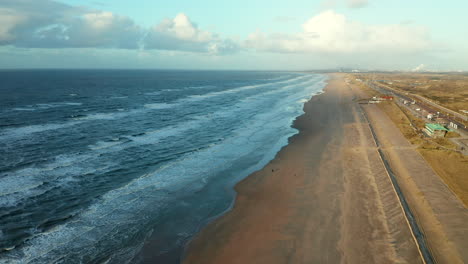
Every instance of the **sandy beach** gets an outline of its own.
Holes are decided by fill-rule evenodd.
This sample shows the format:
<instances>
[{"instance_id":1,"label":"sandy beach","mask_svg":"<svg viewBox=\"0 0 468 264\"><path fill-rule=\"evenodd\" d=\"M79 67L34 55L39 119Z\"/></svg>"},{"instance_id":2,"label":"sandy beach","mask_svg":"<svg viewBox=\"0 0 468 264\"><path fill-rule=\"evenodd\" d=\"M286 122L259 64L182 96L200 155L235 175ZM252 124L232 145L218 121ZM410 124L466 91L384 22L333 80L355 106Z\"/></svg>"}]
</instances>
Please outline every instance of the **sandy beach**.
<instances>
[{"instance_id":1,"label":"sandy beach","mask_svg":"<svg viewBox=\"0 0 468 264\"><path fill-rule=\"evenodd\" d=\"M421 257L388 176L379 156L368 125L356 100L360 95L360 91L352 89L346 85L342 75L331 75L324 93L314 97L304 105L305 113L293 123L299 131L268 165L239 183L235 188L238 194L233 209L204 228L189 245L183 263L422 263Z\"/></svg>"}]
</instances>

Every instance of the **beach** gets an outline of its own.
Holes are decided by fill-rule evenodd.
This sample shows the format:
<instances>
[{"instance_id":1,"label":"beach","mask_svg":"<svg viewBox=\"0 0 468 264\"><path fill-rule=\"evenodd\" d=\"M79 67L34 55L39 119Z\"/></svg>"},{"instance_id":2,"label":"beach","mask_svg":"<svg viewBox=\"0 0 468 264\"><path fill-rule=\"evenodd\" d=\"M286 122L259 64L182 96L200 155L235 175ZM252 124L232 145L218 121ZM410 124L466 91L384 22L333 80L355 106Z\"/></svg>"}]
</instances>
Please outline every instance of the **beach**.
<instances>
[{"instance_id":1,"label":"beach","mask_svg":"<svg viewBox=\"0 0 468 264\"><path fill-rule=\"evenodd\" d=\"M324 93L314 97L304 105L305 114L297 118L292 126L300 130L268 165L241 181L235 188L237 195L234 208L204 228L188 245L183 263L422 263L422 259L395 192L381 160L367 122L356 100L362 96L360 91L345 84L344 75L332 74Z\"/></svg>"}]
</instances>

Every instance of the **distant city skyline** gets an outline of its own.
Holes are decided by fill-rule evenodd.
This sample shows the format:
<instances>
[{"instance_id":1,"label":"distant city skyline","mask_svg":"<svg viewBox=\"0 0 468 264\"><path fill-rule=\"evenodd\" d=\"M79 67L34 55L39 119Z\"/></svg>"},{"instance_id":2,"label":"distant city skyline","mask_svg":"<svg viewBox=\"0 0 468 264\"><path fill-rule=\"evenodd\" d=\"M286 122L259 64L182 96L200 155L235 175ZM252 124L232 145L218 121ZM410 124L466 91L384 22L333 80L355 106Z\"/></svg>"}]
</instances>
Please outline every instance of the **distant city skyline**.
<instances>
[{"instance_id":1,"label":"distant city skyline","mask_svg":"<svg viewBox=\"0 0 468 264\"><path fill-rule=\"evenodd\" d=\"M354 0L288 1L244 0L225 2L211 0L166 2L145 0L126 1L122 0L79 1L75 0L0 0L0 68L93 68L146 69L215 69L256 70L305 70L338 68L343 67L348 68L388 70L420 70L449 71L468 70L468 19L464 13L468 8L466 1L401 1Z\"/></svg>"}]
</instances>

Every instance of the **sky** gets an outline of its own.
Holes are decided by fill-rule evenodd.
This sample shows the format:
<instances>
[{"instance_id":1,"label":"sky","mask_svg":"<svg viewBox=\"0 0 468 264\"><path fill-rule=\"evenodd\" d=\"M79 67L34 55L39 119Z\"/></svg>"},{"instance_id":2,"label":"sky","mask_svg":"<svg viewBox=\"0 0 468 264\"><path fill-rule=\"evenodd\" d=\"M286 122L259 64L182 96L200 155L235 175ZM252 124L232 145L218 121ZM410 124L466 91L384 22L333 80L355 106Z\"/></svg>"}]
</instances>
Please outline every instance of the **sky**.
<instances>
[{"instance_id":1,"label":"sky","mask_svg":"<svg viewBox=\"0 0 468 264\"><path fill-rule=\"evenodd\" d=\"M287 1L271 0L242 0L230 1L208 0L180 0L174 1L144 0L0 0L0 68L113 68L144 69L194 69L249 70L303 70L349 68L376 70L423 70L446 71L468 70L468 1L458 0L439 1L435 0L291 0Z\"/></svg>"}]
</instances>

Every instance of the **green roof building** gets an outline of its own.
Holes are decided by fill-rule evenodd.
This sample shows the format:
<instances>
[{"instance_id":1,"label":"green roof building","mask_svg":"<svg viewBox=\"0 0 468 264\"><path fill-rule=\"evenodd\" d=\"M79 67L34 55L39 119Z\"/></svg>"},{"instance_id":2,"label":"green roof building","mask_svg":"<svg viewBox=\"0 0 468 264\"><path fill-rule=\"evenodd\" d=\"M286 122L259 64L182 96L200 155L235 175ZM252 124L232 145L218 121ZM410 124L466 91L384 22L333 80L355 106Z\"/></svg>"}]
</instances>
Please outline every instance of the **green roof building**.
<instances>
[{"instance_id":1,"label":"green roof building","mask_svg":"<svg viewBox=\"0 0 468 264\"><path fill-rule=\"evenodd\" d=\"M428 135L435 138L438 137L445 137L446 134L449 130L443 126L439 124L433 123L426 123L425 125L424 132Z\"/></svg>"}]
</instances>

